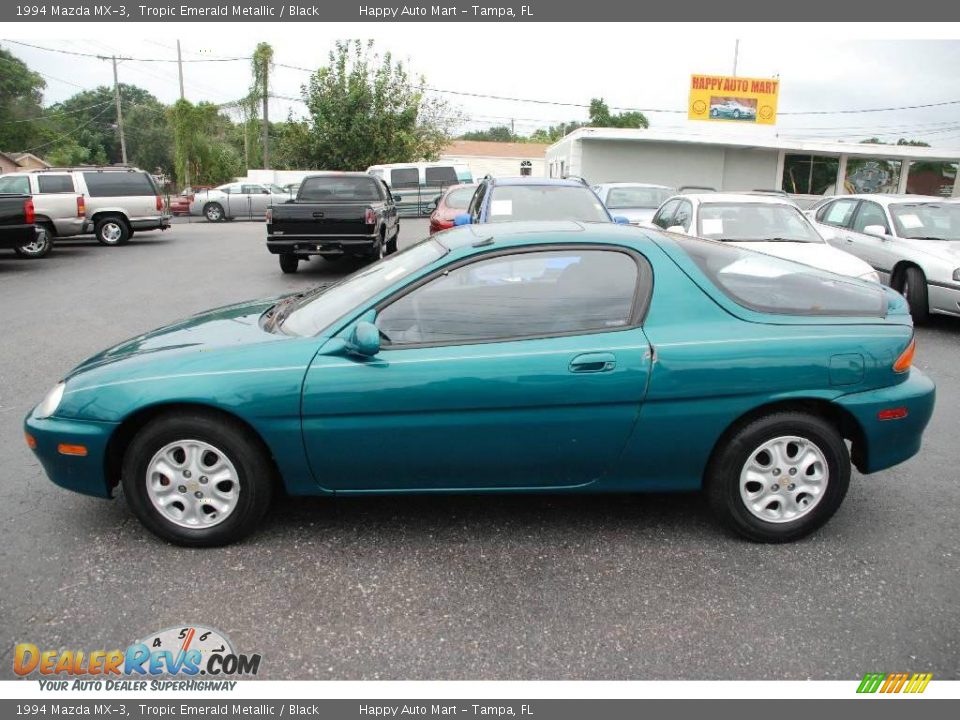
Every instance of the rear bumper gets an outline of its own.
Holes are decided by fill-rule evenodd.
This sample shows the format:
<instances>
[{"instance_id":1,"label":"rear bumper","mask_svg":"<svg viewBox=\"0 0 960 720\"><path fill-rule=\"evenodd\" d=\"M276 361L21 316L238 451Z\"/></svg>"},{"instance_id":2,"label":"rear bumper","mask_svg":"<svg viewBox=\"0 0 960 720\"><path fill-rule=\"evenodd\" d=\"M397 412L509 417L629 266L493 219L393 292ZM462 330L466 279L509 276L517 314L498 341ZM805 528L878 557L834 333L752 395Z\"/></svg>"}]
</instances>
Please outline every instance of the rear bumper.
<instances>
[{"instance_id":1,"label":"rear bumper","mask_svg":"<svg viewBox=\"0 0 960 720\"><path fill-rule=\"evenodd\" d=\"M357 254L367 253L373 250L379 240L379 235L375 233L370 235L356 236L269 236L266 243L268 251L273 254L294 254L299 256Z\"/></svg>"},{"instance_id":2,"label":"rear bumper","mask_svg":"<svg viewBox=\"0 0 960 720\"><path fill-rule=\"evenodd\" d=\"M874 390L842 396L834 401L850 412L858 422L863 431L864 441L855 458L857 468L864 474L880 471L906 461L920 450L923 432L932 416L935 403L935 384L918 369L912 368L906 381L897 385ZM906 416L891 420L879 420L878 415L879 411L895 408L906 408Z\"/></svg>"},{"instance_id":3,"label":"rear bumper","mask_svg":"<svg viewBox=\"0 0 960 720\"><path fill-rule=\"evenodd\" d=\"M52 418L37 419L32 413L24 420L24 429L36 442L35 453L50 480L61 487L83 494L106 498L111 498L111 488L106 476L106 450L109 439L116 425L109 423ZM59 452L59 444L82 445L88 453L84 456L66 455Z\"/></svg>"}]
</instances>

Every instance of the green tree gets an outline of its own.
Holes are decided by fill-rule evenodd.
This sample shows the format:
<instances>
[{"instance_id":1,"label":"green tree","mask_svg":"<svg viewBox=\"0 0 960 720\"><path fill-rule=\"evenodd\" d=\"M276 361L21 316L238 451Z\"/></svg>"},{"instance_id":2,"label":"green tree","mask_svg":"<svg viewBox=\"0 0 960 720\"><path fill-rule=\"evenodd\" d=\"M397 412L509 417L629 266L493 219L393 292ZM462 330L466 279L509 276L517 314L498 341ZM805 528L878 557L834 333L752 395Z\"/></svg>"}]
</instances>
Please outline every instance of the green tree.
<instances>
[{"instance_id":1,"label":"green tree","mask_svg":"<svg viewBox=\"0 0 960 720\"><path fill-rule=\"evenodd\" d=\"M509 126L504 125L492 127L486 130L469 131L462 134L460 138L464 140L489 141L498 142L523 142L527 139L514 134Z\"/></svg>"},{"instance_id":2,"label":"green tree","mask_svg":"<svg viewBox=\"0 0 960 720\"><path fill-rule=\"evenodd\" d=\"M373 41L338 41L329 55L328 65L317 70L303 89L304 98L310 115L310 165L330 169L361 169L373 164L435 159L449 142L451 130L460 119L444 101L425 95L425 78L412 79L402 62L395 62L388 52L381 57L375 53Z\"/></svg>"},{"instance_id":3,"label":"green tree","mask_svg":"<svg viewBox=\"0 0 960 720\"><path fill-rule=\"evenodd\" d=\"M534 142L547 143L553 143L577 129L585 127L628 128L649 128L649 121L641 111L629 111L613 114L606 103L602 98L592 98L588 107L589 120L585 122L581 121L573 121L538 129L531 134L530 140Z\"/></svg>"},{"instance_id":4,"label":"green tree","mask_svg":"<svg viewBox=\"0 0 960 720\"><path fill-rule=\"evenodd\" d=\"M262 168L267 169L270 163L269 142L269 74L273 64L274 51L270 43L260 42L257 46L252 57L252 84L247 99L247 107L256 118L257 104L262 104L261 131Z\"/></svg>"},{"instance_id":5,"label":"green tree","mask_svg":"<svg viewBox=\"0 0 960 720\"><path fill-rule=\"evenodd\" d=\"M0 47L0 150L9 151L24 151L44 142L49 136L43 116L42 93L46 83L40 75L30 70L27 65L4 49Z\"/></svg>"},{"instance_id":6,"label":"green tree","mask_svg":"<svg viewBox=\"0 0 960 720\"><path fill-rule=\"evenodd\" d=\"M245 172L240 154L230 143L229 135L234 126L215 104L204 102L195 105L182 98L168 109L167 113L173 137L175 176L181 185L187 177L194 184L218 184L229 180Z\"/></svg>"}]
</instances>

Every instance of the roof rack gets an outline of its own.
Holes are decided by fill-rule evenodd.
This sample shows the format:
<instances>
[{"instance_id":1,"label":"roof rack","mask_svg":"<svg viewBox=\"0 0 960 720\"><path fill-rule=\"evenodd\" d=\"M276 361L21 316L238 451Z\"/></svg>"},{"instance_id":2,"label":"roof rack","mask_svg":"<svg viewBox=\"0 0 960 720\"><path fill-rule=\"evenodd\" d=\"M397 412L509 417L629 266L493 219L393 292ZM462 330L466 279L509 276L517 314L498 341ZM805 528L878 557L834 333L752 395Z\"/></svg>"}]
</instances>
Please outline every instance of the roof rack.
<instances>
[{"instance_id":1,"label":"roof rack","mask_svg":"<svg viewBox=\"0 0 960 720\"><path fill-rule=\"evenodd\" d=\"M38 168L27 171L33 173L38 173L56 171L56 172L73 171L95 171L99 172L106 171L115 171L140 172L139 168L130 165L116 164L111 165L92 165L64 166L44 168Z\"/></svg>"}]
</instances>

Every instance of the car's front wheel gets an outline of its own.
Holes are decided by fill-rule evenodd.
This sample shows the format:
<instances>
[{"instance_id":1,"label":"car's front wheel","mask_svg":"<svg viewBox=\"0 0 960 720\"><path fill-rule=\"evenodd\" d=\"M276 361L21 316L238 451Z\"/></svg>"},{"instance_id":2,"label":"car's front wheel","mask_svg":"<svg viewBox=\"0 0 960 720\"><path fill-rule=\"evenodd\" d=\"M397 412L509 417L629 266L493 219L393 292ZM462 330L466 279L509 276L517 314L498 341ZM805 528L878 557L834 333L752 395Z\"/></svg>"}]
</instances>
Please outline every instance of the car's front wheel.
<instances>
[{"instance_id":1,"label":"car's front wheel","mask_svg":"<svg viewBox=\"0 0 960 720\"><path fill-rule=\"evenodd\" d=\"M179 545L200 547L225 545L239 540L251 533L267 511L271 499L273 470L259 439L243 426L228 419L199 413L164 416L148 424L136 435L124 455L121 478L124 493L133 512L148 529L163 539Z\"/></svg>"},{"instance_id":2,"label":"car's front wheel","mask_svg":"<svg viewBox=\"0 0 960 720\"><path fill-rule=\"evenodd\" d=\"M849 454L842 438L834 427L820 417L797 412L779 412L759 418L734 432L716 452L706 476L706 491L713 511L724 524L745 537L758 542L786 542L798 539L814 531L830 519L839 507L847 491L851 471Z\"/></svg>"},{"instance_id":3,"label":"car's front wheel","mask_svg":"<svg viewBox=\"0 0 960 720\"><path fill-rule=\"evenodd\" d=\"M929 317L929 303L927 283L926 278L922 270L916 267L907 267L902 274L899 290L908 302L911 315L915 323L920 324L926 322Z\"/></svg>"}]
</instances>

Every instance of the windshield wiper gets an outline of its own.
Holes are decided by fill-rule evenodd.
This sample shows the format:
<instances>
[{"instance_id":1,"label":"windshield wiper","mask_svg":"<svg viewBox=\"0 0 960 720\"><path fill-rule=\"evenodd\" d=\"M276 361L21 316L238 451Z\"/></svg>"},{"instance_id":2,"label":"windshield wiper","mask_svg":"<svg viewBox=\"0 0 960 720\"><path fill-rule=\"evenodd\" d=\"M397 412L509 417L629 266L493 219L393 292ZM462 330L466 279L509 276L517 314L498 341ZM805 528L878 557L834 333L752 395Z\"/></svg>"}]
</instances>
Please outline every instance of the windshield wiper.
<instances>
[{"instance_id":1,"label":"windshield wiper","mask_svg":"<svg viewBox=\"0 0 960 720\"><path fill-rule=\"evenodd\" d=\"M904 239L932 240L933 241L942 241L953 242L960 241L960 238L952 240L944 237L926 236L912 236Z\"/></svg>"}]
</instances>

